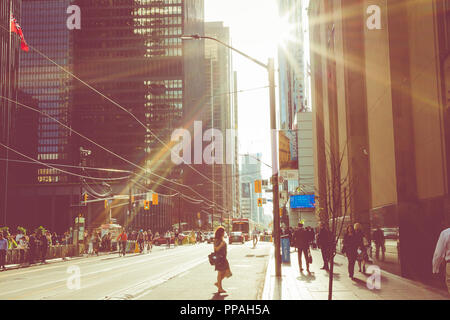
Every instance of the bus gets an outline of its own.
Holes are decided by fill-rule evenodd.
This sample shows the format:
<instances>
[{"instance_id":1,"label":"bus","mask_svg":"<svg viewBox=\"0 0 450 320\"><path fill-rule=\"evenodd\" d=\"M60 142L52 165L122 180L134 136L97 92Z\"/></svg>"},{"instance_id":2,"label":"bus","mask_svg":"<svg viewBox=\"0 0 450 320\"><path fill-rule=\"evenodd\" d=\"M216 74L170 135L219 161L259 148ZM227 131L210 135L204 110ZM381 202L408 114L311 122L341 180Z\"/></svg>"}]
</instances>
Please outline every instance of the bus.
<instances>
[{"instance_id":1,"label":"bus","mask_svg":"<svg viewBox=\"0 0 450 320\"><path fill-rule=\"evenodd\" d=\"M252 224L250 219L246 218L235 218L231 220L232 224L232 232L239 232L239 231L243 233L246 242L250 240L250 233L252 229Z\"/></svg>"}]
</instances>

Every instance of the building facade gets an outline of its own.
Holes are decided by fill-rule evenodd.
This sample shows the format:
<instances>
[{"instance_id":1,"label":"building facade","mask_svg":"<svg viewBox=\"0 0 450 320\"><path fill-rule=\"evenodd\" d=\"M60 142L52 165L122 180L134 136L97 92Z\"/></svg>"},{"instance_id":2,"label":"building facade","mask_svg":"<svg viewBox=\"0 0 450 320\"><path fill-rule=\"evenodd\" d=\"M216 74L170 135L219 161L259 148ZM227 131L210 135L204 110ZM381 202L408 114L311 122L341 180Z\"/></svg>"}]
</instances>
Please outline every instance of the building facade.
<instances>
[{"instance_id":1,"label":"building facade","mask_svg":"<svg viewBox=\"0 0 450 320\"><path fill-rule=\"evenodd\" d=\"M257 205L257 198L264 198L263 194L255 193L255 180L262 180L261 167L261 154L248 154L243 156L242 154L240 163L241 167L240 173L241 193L241 201L240 199L241 213L240 218L247 218L258 224L264 223L264 212L263 207Z\"/></svg>"},{"instance_id":2,"label":"building facade","mask_svg":"<svg viewBox=\"0 0 450 320\"><path fill-rule=\"evenodd\" d=\"M187 124L194 108L194 99L203 94L203 82L191 79L194 71L204 64L203 41L183 44L179 37L184 33L203 33L203 0L137 1L52 1L25 1L23 9L24 18L22 25L29 43L48 58L34 52L23 59L20 88L37 102L39 110L45 112L96 143L90 142L42 115L39 116L37 160L58 165L85 166L108 169L102 170L68 169L76 175L68 175L51 168L40 167L37 172L37 185L24 183L14 196L14 202L18 204L14 212L25 212L28 219L22 223L34 226L43 225L58 232L66 231L73 223L74 217L83 214L90 226L94 227L109 221L109 217L131 228L150 228L162 232L172 228L175 220L173 194L178 190L189 195L189 189L176 187L168 178L180 182L188 181L189 169L172 165L169 146L172 131ZM72 4L81 8L81 29L69 30L67 26L67 9ZM143 201L151 191L160 193L159 204L148 211L143 210ZM127 206L123 198L135 194L133 204ZM106 203L102 199L119 195L123 197ZM194 218L181 209L186 218L193 222ZM68 72L74 73L80 80L76 80ZM87 204L83 201L86 194L88 198ZM117 105L105 98L114 100ZM138 120L145 126L140 126Z\"/></svg>"},{"instance_id":3,"label":"building facade","mask_svg":"<svg viewBox=\"0 0 450 320\"><path fill-rule=\"evenodd\" d=\"M432 279L431 261L438 236L442 229L449 226L449 166L450 142L449 137L448 96L449 36L448 29L450 1L359 1L322 0L310 2L311 73L312 77L315 177L319 192L318 207L327 216L327 171L334 177L347 178L351 185L342 186L342 197L350 200L342 203L341 212L349 211L348 221L362 223L366 233L371 234L374 228L381 227L392 233L387 243L387 260L391 263L380 265L404 276L428 281ZM339 164L331 159L342 159Z\"/></svg>"},{"instance_id":4,"label":"building facade","mask_svg":"<svg viewBox=\"0 0 450 320\"><path fill-rule=\"evenodd\" d=\"M14 135L16 124L16 105L12 102L17 100L19 85L18 87L19 71L20 49L20 41L17 35L9 32L10 28L10 19L11 13L19 22L21 19L21 1L2 1L0 4L0 93L0 142L4 145L10 147L14 147ZM8 194L11 181L13 181L10 175L10 164L7 160L16 156L13 152L0 145L0 176L2 177L0 180L0 224L5 225L9 223L9 207L10 203Z\"/></svg>"}]
</instances>

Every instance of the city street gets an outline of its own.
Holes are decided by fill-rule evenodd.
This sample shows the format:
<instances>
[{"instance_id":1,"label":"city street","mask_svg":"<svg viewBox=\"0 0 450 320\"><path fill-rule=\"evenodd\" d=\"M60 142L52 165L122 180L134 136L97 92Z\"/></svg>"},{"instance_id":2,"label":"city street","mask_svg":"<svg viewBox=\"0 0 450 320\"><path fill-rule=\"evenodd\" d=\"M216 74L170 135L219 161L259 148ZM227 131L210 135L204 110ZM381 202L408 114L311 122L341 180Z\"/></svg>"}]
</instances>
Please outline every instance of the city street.
<instances>
[{"instance_id":1,"label":"city street","mask_svg":"<svg viewBox=\"0 0 450 320\"><path fill-rule=\"evenodd\" d=\"M257 249L252 249L251 241L243 245L235 244L228 246L228 257L233 275L230 279L224 279L224 288L229 291L221 296L215 295L217 289L213 284L216 280L217 273L207 260L207 256L212 250L212 244L200 244L183 246L169 249L165 246L154 247L152 252L148 254L131 254L121 258L115 254L77 259L72 261L43 265L8 271L0 273L0 300L16 300L20 299L35 300L43 299L62 300L132 300L136 299L181 300L204 300L220 298L235 299L256 299L261 295L265 272L269 256L270 247L269 243L259 243ZM80 289L71 288L70 278L73 274L69 272L74 267L79 267L80 277Z\"/></svg>"}]
</instances>

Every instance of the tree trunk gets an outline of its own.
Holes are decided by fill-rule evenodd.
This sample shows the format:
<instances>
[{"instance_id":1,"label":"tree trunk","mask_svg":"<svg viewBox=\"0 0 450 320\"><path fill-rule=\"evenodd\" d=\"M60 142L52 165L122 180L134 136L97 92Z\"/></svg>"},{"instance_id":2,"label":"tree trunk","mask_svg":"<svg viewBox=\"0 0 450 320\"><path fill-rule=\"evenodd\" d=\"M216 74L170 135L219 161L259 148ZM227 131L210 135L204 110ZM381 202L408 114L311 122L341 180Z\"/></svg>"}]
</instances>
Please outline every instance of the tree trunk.
<instances>
[{"instance_id":1,"label":"tree trunk","mask_svg":"<svg viewBox=\"0 0 450 320\"><path fill-rule=\"evenodd\" d=\"M330 261L329 276L329 283L328 296L328 300L332 300L332 292L333 286L334 268L334 254L332 254L331 257Z\"/></svg>"}]
</instances>

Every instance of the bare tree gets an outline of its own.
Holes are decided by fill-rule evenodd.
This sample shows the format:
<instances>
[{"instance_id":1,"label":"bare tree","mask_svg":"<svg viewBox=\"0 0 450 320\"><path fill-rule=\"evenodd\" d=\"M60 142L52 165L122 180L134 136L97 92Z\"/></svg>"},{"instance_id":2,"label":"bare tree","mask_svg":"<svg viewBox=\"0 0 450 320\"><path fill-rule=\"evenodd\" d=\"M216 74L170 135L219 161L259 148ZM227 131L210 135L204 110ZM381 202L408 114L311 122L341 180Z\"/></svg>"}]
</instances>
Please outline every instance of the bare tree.
<instances>
[{"instance_id":1,"label":"bare tree","mask_svg":"<svg viewBox=\"0 0 450 320\"><path fill-rule=\"evenodd\" d=\"M343 163L347 142L344 148L337 156L328 145L326 151L326 172L324 176L320 177L320 181L324 187L322 189L322 194L318 192L318 198L320 205L317 211L320 222L331 227L330 231L331 235L330 247L327 256L330 267L329 274L329 281L328 300L332 300L334 272L334 260L336 255L339 242L344 228L346 215L349 215L350 205L353 193L352 181L350 179L348 170L343 173Z\"/></svg>"}]
</instances>

